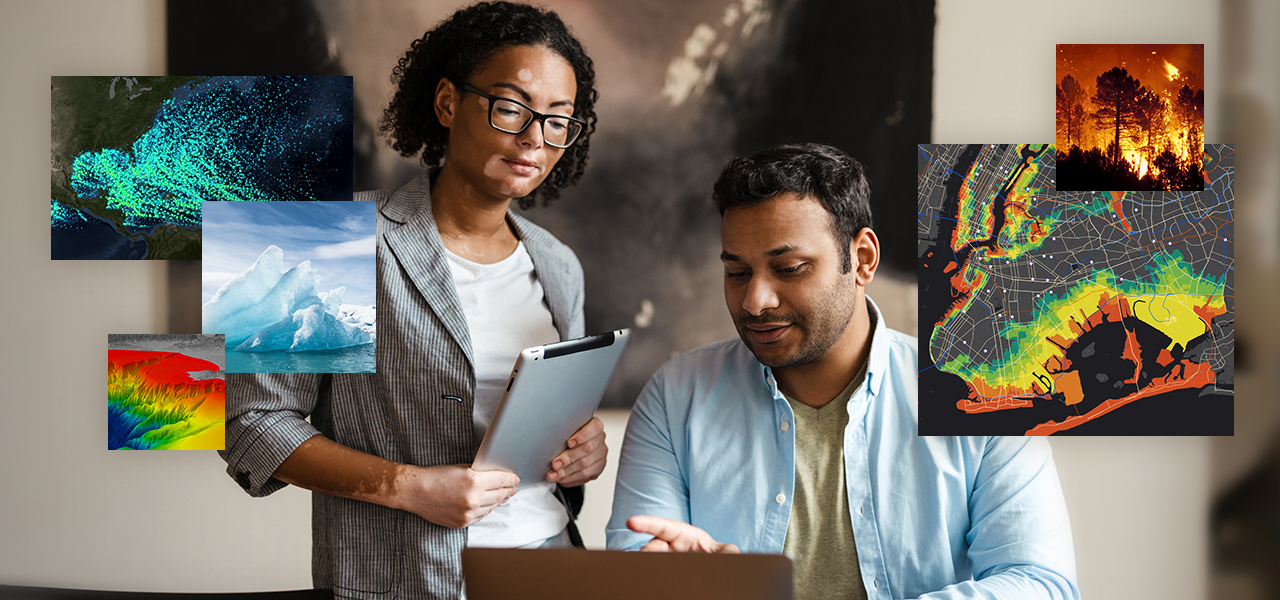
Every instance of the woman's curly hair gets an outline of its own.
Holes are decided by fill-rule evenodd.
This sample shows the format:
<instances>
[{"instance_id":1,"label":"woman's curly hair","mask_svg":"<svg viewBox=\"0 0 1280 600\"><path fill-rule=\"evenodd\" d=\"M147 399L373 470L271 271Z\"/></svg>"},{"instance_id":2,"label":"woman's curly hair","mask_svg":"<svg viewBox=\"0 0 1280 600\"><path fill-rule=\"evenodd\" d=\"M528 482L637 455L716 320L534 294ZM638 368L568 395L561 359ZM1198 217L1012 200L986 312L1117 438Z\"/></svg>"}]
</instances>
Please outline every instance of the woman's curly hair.
<instances>
[{"instance_id":1,"label":"woman's curly hair","mask_svg":"<svg viewBox=\"0 0 1280 600\"><path fill-rule=\"evenodd\" d=\"M595 66L555 12L526 5L500 1L486 1L462 8L414 41L393 72L391 81L397 89L381 120L380 130L392 138L392 147L407 158L421 152L421 161L428 167L439 166L445 155L449 130L441 125L426 99L433 99L440 79L445 77L458 86L466 82L499 50L516 46L544 46L566 59L573 69L577 86L574 102L575 116L586 124L577 141L567 149L544 181L527 196L517 199L521 209L531 208L540 198L544 206L559 196L562 189L577 182L583 174L588 157L590 137L597 119L593 108L599 93L594 89Z\"/></svg>"}]
</instances>

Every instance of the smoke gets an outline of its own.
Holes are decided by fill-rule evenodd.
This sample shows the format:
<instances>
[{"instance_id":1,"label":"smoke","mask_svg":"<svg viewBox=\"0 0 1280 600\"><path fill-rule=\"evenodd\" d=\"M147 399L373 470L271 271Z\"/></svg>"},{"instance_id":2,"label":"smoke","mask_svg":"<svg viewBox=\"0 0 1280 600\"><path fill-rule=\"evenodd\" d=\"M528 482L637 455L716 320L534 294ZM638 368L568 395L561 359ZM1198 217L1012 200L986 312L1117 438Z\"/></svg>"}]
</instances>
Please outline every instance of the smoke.
<instances>
[{"instance_id":1,"label":"smoke","mask_svg":"<svg viewBox=\"0 0 1280 600\"><path fill-rule=\"evenodd\" d=\"M1184 85L1188 85L1194 90L1204 89L1204 46L1200 44L1059 44L1057 48L1057 82L1070 73L1092 95L1096 90L1096 77L1114 67L1121 67L1148 88L1162 94L1168 93L1175 94ZM1178 76L1171 80L1165 66L1166 62L1178 70Z\"/></svg>"}]
</instances>

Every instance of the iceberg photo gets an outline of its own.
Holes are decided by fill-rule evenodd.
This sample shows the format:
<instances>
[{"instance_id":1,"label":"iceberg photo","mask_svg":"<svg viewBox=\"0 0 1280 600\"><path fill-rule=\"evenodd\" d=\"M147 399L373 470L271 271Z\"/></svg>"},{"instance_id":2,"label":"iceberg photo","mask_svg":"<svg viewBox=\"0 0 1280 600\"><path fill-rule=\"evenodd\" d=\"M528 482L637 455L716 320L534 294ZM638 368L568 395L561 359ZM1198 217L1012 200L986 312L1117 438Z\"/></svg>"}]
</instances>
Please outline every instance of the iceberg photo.
<instances>
[{"instance_id":1,"label":"iceberg photo","mask_svg":"<svg viewBox=\"0 0 1280 600\"><path fill-rule=\"evenodd\" d=\"M281 203L211 203L206 204L204 283L207 298L202 307L202 331L225 335L228 372L375 372L376 306L359 302L373 300L374 249L372 203L334 202ZM235 263L242 265L255 239L258 253L250 265L239 272L223 270ZM272 243L260 248L267 239L277 240L291 248L289 262L282 246ZM210 294L207 290L220 281L220 285Z\"/></svg>"}]
</instances>

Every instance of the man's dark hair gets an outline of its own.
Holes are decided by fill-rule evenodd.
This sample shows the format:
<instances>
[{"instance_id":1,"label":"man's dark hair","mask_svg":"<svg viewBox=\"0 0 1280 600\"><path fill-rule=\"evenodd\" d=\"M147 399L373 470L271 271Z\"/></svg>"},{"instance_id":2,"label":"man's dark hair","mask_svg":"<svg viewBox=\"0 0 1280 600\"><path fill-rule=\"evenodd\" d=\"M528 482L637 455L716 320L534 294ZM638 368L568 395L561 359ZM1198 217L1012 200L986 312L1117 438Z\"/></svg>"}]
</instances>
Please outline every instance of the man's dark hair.
<instances>
[{"instance_id":1,"label":"man's dark hair","mask_svg":"<svg viewBox=\"0 0 1280 600\"><path fill-rule=\"evenodd\" d=\"M872 227L872 216L869 201L869 186L862 165L837 148L817 143L807 143L776 146L732 161L725 167L713 188L713 199L721 215L731 208L751 206L788 192L816 198L832 217L832 233L840 248L843 274L852 269L850 242L862 229Z\"/></svg>"},{"instance_id":2,"label":"man's dark hair","mask_svg":"<svg viewBox=\"0 0 1280 600\"><path fill-rule=\"evenodd\" d=\"M559 196L562 189L577 182L584 171L589 151L589 140L597 119L593 106L599 95L594 86L595 73L593 63L556 13L522 4L498 1L477 3L459 10L414 42L393 71L392 81L396 91L381 120L380 131L391 135L393 148L408 157L421 152L421 161L428 167L438 166L445 155L449 130L441 125L432 108L438 82L444 77L460 88L498 51L515 46L543 46L563 57L573 69L577 86L573 115L586 123L576 142L567 149L544 181L528 196L518 199L520 208L529 209L540 198L544 206Z\"/></svg>"}]
</instances>

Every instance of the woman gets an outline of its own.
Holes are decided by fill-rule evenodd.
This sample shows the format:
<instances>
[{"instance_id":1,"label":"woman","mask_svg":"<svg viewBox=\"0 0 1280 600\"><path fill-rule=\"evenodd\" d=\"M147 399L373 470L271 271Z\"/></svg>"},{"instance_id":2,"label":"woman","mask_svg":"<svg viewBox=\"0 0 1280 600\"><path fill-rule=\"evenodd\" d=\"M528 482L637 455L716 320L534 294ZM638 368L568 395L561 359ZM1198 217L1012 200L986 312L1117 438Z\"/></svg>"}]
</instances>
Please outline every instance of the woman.
<instances>
[{"instance_id":1,"label":"woman","mask_svg":"<svg viewBox=\"0 0 1280 600\"><path fill-rule=\"evenodd\" d=\"M358 199L378 202L378 374L228 376L227 460L229 473L252 495L266 495L290 483L313 492L313 579L317 588L332 588L337 597L458 597L461 588L460 553L465 544L532 547L568 545L572 529L563 493L597 477L604 468L603 425L595 418L566 441L568 449L553 459L544 482L518 489L512 473L471 471L472 460L517 353L524 347L583 335L583 274L574 253L545 231L508 210L514 198L524 207L551 200L581 176L595 119L593 63L554 13L507 2L485 2L460 10L415 42L394 72L397 90L381 125L404 155L421 154L428 171L402 188L360 194Z\"/></svg>"}]
</instances>

